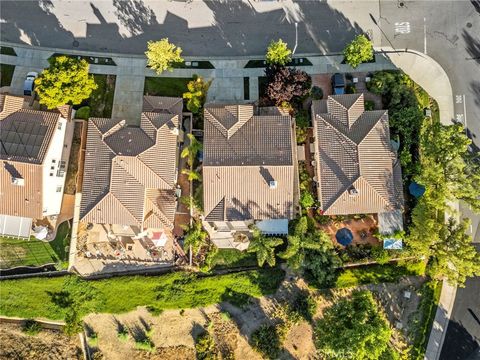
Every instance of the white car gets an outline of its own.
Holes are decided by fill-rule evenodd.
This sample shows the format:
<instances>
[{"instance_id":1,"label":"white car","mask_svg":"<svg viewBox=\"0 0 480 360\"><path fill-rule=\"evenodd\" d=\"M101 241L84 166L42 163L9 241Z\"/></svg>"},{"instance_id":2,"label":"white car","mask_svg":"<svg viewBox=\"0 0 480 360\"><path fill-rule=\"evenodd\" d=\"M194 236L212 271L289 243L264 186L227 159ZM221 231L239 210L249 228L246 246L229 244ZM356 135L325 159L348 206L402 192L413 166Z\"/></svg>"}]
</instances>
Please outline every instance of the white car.
<instances>
[{"instance_id":1,"label":"white car","mask_svg":"<svg viewBox=\"0 0 480 360\"><path fill-rule=\"evenodd\" d=\"M27 96L32 96L34 91L34 82L37 77L38 77L38 73L36 72L29 72L26 77L26 79L24 83L24 95Z\"/></svg>"}]
</instances>

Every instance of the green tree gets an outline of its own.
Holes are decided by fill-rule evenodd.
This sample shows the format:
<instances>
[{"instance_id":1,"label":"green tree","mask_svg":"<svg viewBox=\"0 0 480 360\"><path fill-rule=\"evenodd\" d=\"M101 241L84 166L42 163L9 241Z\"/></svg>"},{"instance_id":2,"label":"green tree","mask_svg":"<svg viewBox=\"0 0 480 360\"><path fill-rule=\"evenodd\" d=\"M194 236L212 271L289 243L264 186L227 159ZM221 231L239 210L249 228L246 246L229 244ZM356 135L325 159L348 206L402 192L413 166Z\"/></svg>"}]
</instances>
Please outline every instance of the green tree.
<instances>
[{"instance_id":1,"label":"green tree","mask_svg":"<svg viewBox=\"0 0 480 360\"><path fill-rule=\"evenodd\" d=\"M331 242L327 234L321 231L309 231L308 222L308 218L303 215L298 221L294 228L293 233L287 236L288 245L286 250L278 255L287 260L287 264L293 269L298 270L304 265L306 253L312 250L321 250L323 242Z\"/></svg>"},{"instance_id":2,"label":"green tree","mask_svg":"<svg viewBox=\"0 0 480 360\"><path fill-rule=\"evenodd\" d=\"M206 244L208 237L208 233L203 229L201 221L194 221L191 227L186 227L186 234L184 238L184 242L183 247L184 251L188 251L191 245L192 254L198 254L201 248Z\"/></svg>"},{"instance_id":3,"label":"green tree","mask_svg":"<svg viewBox=\"0 0 480 360\"><path fill-rule=\"evenodd\" d=\"M187 169L182 169L182 174L188 175L187 176L188 180L191 181L201 181L202 179L201 175L196 171L195 170Z\"/></svg>"},{"instance_id":4,"label":"green tree","mask_svg":"<svg viewBox=\"0 0 480 360\"><path fill-rule=\"evenodd\" d=\"M179 63L183 62L183 58L181 57L182 49L173 44L168 41L168 38L164 38L158 41L149 41L147 44L147 50L145 54L147 58L147 65L154 70L159 74L167 70L172 71L173 69L172 65L175 63Z\"/></svg>"},{"instance_id":5,"label":"green tree","mask_svg":"<svg viewBox=\"0 0 480 360\"><path fill-rule=\"evenodd\" d=\"M463 220L458 224L454 218L449 218L448 222L441 228L438 240L431 246L433 261L431 268L431 273L437 278L446 278L449 283L463 287L467 277L476 276L480 275L480 258L475 248L472 244L472 237L466 234L470 224L470 220Z\"/></svg>"},{"instance_id":6,"label":"green tree","mask_svg":"<svg viewBox=\"0 0 480 360\"><path fill-rule=\"evenodd\" d=\"M195 159L200 151L204 148L203 147L202 143L197 140L193 134L187 134L187 136L189 140L189 145L182 150L181 155L182 158L187 158L187 162L190 167L192 167Z\"/></svg>"},{"instance_id":7,"label":"green tree","mask_svg":"<svg viewBox=\"0 0 480 360\"><path fill-rule=\"evenodd\" d=\"M291 58L292 51L288 48L288 44L279 39L278 41L272 41L269 46L267 50L266 59L267 64L272 65L278 65L283 66L290 62Z\"/></svg>"},{"instance_id":8,"label":"green tree","mask_svg":"<svg viewBox=\"0 0 480 360\"><path fill-rule=\"evenodd\" d=\"M346 63L347 63L353 68L355 68L362 63L372 60L374 56L373 51L373 46L371 41L364 35L359 35L347 45L343 51Z\"/></svg>"},{"instance_id":9,"label":"green tree","mask_svg":"<svg viewBox=\"0 0 480 360\"><path fill-rule=\"evenodd\" d=\"M323 318L318 321L315 330L315 344L321 355L329 359L381 359L383 353L388 352L389 342L392 332L384 316L378 309L378 307L371 293L367 291L355 291L350 298L343 298L339 300L333 305L325 310Z\"/></svg>"},{"instance_id":10,"label":"green tree","mask_svg":"<svg viewBox=\"0 0 480 360\"><path fill-rule=\"evenodd\" d=\"M187 100L187 109L193 113L198 114L203 107L206 100L207 93L212 81L205 82L203 78L196 75L194 75L192 81L188 82L187 86L188 92L183 93L183 98Z\"/></svg>"},{"instance_id":11,"label":"green tree","mask_svg":"<svg viewBox=\"0 0 480 360\"><path fill-rule=\"evenodd\" d=\"M251 240L247 251L252 253L256 253L258 265L262 267L266 261L269 266L274 266L276 262L275 255L275 248L283 243L283 239L272 237L268 237L262 234L258 228L254 227L253 230L253 236Z\"/></svg>"},{"instance_id":12,"label":"green tree","mask_svg":"<svg viewBox=\"0 0 480 360\"><path fill-rule=\"evenodd\" d=\"M39 100L40 104L46 105L48 109L53 109L66 104L77 105L90 96L93 90L97 89L93 76L88 74L89 65L84 59L80 60L64 56L53 57L49 61L50 65L48 69L45 69L35 81L35 90L39 96Z\"/></svg>"}]
</instances>

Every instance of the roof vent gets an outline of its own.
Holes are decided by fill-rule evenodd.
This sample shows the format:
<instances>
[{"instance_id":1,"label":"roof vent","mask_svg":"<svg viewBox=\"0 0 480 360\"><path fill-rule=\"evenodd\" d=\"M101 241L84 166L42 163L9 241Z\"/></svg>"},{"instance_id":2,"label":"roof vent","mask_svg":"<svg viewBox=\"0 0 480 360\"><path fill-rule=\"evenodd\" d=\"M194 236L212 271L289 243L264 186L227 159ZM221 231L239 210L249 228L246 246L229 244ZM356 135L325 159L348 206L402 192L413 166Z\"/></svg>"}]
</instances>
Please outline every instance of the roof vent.
<instances>
[{"instance_id":1,"label":"roof vent","mask_svg":"<svg viewBox=\"0 0 480 360\"><path fill-rule=\"evenodd\" d=\"M23 178L16 177L12 177L12 184L15 185L20 186L24 186L25 184L25 182Z\"/></svg>"},{"instance_id":2,"label":"roof vent","mask_svg":"<svg viewBox=\"0 0 480 360\"><path fill-rule=\"evenodd\" d=\"M276 189L278 184L277 185L277 181L273 181L275 180L269 182L269 188L272 189Z\"/></svg>"},{"instance_id":3,"label":"roof vent","mask_svg":"<svg viewBox=\"0 0 480 360\"><path fill-rule=\"evenodd\" d=\"M353 187L348 190L349 196L354 197L354 196L358 196L359 195L359 191L355 188Z\"/></svg>"}]
</instances>

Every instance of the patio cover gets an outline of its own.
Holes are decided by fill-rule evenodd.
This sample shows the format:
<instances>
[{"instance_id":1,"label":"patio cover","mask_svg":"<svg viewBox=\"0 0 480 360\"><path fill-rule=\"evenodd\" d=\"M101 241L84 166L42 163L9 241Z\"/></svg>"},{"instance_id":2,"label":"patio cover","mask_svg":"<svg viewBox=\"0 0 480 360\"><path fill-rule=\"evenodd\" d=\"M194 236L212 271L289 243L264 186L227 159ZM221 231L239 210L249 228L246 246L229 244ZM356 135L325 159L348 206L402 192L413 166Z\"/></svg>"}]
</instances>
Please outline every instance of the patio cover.
<instances>
[{"instance_id":1,"label":"patio cover","mask_svg":"<svg viewBox=\"0 0 480 360\"><path fill-rule=\"evenodd\" d=\"M381 234L388 235L395 233L397 231L403 231L403 216L401 210L395 210L388 212L383 212L378 214L378 221L379 231Z\"/></svg>"},{"instance_id":2,"label":"patio cover","mask_svg":"<svg viewBox=\"0 0 480 360\"><path fill-rule=\"evenodd\" d=\"M29 238L31 230L32 224L32 219L30 218L14 216L6 215L0 215L0 236L8 236L22 238Z\"/></svg>"},{"instance_id":3,"label":"patio cover","mask_svg":"<svg viewBox=\"0 0 480 360\"><path fill-rule=\"evenodd\" d=\"M288 219L269 219L265 220L259 221L255 224L261 232L266 235L287 235L288 233Z\"/></svg>"}]
</instances>

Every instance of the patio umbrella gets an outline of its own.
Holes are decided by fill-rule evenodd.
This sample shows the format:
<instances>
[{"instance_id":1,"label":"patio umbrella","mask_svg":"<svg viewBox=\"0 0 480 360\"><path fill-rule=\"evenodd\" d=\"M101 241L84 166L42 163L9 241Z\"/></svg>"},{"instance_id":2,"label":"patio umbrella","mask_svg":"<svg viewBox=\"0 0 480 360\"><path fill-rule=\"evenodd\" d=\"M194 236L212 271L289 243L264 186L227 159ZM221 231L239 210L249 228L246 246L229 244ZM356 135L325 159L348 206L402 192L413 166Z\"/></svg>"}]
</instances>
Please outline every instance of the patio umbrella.
<instances>
[{"instance_id":1,"label":"patio umbrella","mask_svg":"<svg viewBox=\"0 0 480 360\"><path fill-rule=\"evenodd\" d=\"M338 243L339 243L344 246L345 246L349 245L352 241L353 239L353 235L351 231L347 228L343 228L339 230L338 230L335 236Z\"/></svg>"},{"instance_id":2,"label":"patio umbrella","mask_svg":"<svg viewBox=\"0 0 480 360\"><path fill-rule=\"evenodd\" d=\"M415 182L412 182L409 186L409 190L410 194L417 198L421 197L425 192L425 187Z\"/></svg>"}]
</instances>

